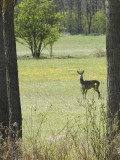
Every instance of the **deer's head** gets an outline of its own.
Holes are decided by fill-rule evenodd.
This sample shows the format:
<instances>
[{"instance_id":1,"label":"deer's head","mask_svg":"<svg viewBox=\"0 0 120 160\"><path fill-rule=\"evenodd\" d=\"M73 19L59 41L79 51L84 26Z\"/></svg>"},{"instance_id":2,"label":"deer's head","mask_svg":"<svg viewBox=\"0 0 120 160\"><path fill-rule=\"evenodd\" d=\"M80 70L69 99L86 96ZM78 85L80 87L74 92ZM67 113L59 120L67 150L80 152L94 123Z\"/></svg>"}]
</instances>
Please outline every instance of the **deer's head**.
<instances>
[{"instance_id":1,"label":"deer's head","mask_svg":"<svg viewBox=\"0 0 120 160\"><path fill-rule=\"evenodd\" d=\"M77 70L77 72L79 76L79 78L82 78L82 76L84 72L84 70L80 71Z\"/></svg>"}]
</instances>

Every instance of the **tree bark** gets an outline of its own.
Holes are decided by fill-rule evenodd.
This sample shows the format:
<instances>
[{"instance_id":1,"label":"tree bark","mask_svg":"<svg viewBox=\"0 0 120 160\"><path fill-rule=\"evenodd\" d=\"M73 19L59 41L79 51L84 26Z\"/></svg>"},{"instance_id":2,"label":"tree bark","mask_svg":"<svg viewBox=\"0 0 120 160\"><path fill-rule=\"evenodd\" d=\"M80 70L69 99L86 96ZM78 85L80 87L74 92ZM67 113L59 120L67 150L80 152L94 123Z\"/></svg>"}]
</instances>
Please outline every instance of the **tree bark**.
<instances>
[{"instance_id":1,"label":"tree bark","mask_svg":"<svg viewBox=\"0 0 120 160\"><path fill-rule=\"evenodd\" d=\"M7 91L8 95L9 113L9 127L16 132L15 133L15 134L13 133L10 135L12 139L15 135L17 131L17 136L20 137L22 137L22 132L21 128L22 124L21 107L20 101L19 88L17 63L16 48L16 44L14 32L14 0L4 0L3 16L4 20L4 35L5 47L5 51L7 62L6 64L7 68Z\"/></svg>"},{"instance_id":2,"label":"tree bark","mask_svg":"<svg viewBox=\"0 0 120 160\"><path fill-rule=\"evenodd\" d=\"M73 10L73 0L68 0L68 7L69 5L68 13L69 17L68 15L68 31L71 35L72 33L72 25L73 21L72 23L73 14L72 16Z\"/></svg>"},{"instance_id":3,"label":"tree bark","mask_svg":"<svg viewBox=\"0 0 120 160\"><path fill-rule=\"evenodd\" d=\"M107 80L107 84L108 102L107 115L108 120L107 129L107 135L108 143L111 144L111 148L113 149L112 143L111 143L112 141L117 135L120 130L120 1L118 0L110 0L108 1L107 12L107 37L106 41L107 47L106 45L107 51L107 76L108 74ZM114 156L113 155L112 160L116 160L118 159ZM117 119L117 122L115 122L115 119ZM111 150L110 152L112 152Z\"/></svg>"},{"instance_id":4,"label":"tree bark","mask_svg":"<svg viewBox=\"0 0 120 160\"><path fill-rule=\"evenodd\" d=\"M82 8L81 3L82 5L81 1L82 2L81 0L77 0L76 4L77 6L76 5L77 11L77 31L78 33L82 33Z\"/></svg>"},{"instance_id":5,"label":"tree bark","mask_svg":"<svg viewBox=\"0 0 120 160\"><path fill-rule=\"evenodd\" d=\"M0 130L3 138L6 138L7 135L5 133L4 127L7 127L8 129L9 125L9 118L8 103L7 93L6 80L6 62L5 57L4 46L3 31L3 27L2 12L2 0L0 3L0 125L1 123L0 128Z\"/></svg>"}]
</instances>

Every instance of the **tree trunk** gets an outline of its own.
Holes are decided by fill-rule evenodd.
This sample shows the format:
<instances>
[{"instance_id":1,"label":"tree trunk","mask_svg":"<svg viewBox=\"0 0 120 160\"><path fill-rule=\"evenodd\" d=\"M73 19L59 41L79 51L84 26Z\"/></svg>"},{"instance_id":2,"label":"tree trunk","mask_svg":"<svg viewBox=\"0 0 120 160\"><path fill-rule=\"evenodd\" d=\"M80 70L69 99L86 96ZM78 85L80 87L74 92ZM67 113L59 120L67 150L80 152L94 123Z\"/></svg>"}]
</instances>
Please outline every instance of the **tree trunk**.
<instances>
[{"instance_id":1,"label":"tree trunk","mask_svg":"<svg viewBox=\"0 0 120 160\"><path fill-rule=\"evenodd\" d=\"M69 0L71 1L68 1L69 6L68 17L68 31L71 35L72 33L72 28L73 24L72 26L73 21L72 23L73 14L72 16L73 10L73 0Z\"/></svg>"},{"instance_id":2,"label":"tree trunk","mask_svg":"<svg viewBox=\"0 0 120 160\"><path fill-rule=\"evenodd\" d=\"M0 2L0 123L1 125L2 123L2 127L0 124L0 129L2 135L0 135L4 138L6 138L7 135L5 134L4 127L9 127L9 118L8 103L7 93L6 78L6 63L5 56L4 47L3 32L3 27L2 12L2 2Z\"/></svg>"},{"instance_id":3,"label":"tree trunk","mask_svg":"<svg viewBox=\"0 0 120 160\"><path fill-rule=\"evenodd\" d=\"M81 4L81 0L77 0L77 4L76 2L77 6L77 21L78 19L77 24L77 31L78 33L82 33L82 11Z\"/></svg>"},{"instance_id":4,"label":"tree trunk","mask_svg":"<svg viewBox=\"0 0 120 160\"><path fill-rule=\"evenodd\" d=\"M107 78L107 85L108 91L107 89L108 97L108 107L107 111L108 115L107 134L108 143L109 143L111 149L108 153L110 157L108 157L109 160L117 160L117 159L116 155L110 156L110 152L112 153L114 147L115 150L115 146L113 146L112 141L117 135L120 130L120 88L120 1L118 0L110 0L108 1L107 16L107 42L106 40L107 46L107 73L108 77ZM115 122L115 120L117 117L117 122ZM111 159L110 158L111 156Z\"/></svg>"},{"instance_id":5,"label":"tree trunk","mask_svg":"<svg viewBox=\"0 0 120 160\"><path fill-rule=\"evenodd\" d=\"M91 32L92 22L93 16L92 15L88 15L86 16L87 20L87 24L88 28L87 31L89 35Z\"/></svg>"},{"instance_id":6,"label":"tree trunk","mask_svg":"<svg viewBox=\"0 0 120 160\"><path fill-rule=\"evenodd\" d=\"M22 124L21 112L21 108L19 92L18 77L17 63L16 48L16 44L14 32L14 0L4 0L3 16L4 20L4 32L5 48L5 52L7 61L6 66L7 64L7 91L8 95L9 113L9 127L12 127L14 133L10 134L11 138L14 138L17 131L17 136L20 137L22 137L22 132L21 128Z\"/></svg>"},{"instance_id":7,"label":"tree trunk","mask_svg":"<svg viewBox=\"0 0 120 160\"><path fill-rule=\"evenodd\" d=\"M52 52L53 54L53 44L50 44L50 57L54 56L53 55Z\"/></svg>"}]
</instances>

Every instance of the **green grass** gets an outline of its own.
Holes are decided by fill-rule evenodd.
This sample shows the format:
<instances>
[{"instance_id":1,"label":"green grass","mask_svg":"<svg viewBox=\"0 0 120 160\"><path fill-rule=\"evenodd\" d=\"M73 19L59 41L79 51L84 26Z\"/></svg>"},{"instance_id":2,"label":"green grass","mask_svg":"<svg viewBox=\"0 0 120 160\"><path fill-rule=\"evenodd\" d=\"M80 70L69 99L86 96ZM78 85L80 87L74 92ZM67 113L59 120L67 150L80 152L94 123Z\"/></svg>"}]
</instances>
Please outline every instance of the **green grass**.
<instances>
[{"instance_id":1,"label":"green grass","mask_svg":"<svg viewBox=\"0 0 120 160\"><path fill-rule=\"evenodd\" d=\"M105 49L105 44L106 38L105 40L105 35L96 36L92 36L76 35L72 36L68 35L62 35L60 39L54 44L53 49L53 53L56 54L60 53L63 54L69 55L74 54L85 53L89 53L93 52L92 53L96 51L96 49ZM17 44L17 52L20 53L22 52L23 53L29 52L30 54L30 51L27 47L22 45L18 43ZM43 53L45 52L49 53L49 47L47 47L44 51L43 49Z\"/></svg>"},{"instance_id":2,"label":"green grass","mask_svg":"<svg viewBox=\"0 0 120 160\"><path fill-rule=\"evenodd\" d=\"M23 119L29 123L31 118L31 107L33 111L32 113L34 118L38 118L36 121L33 120L34 125L38 126L40 124L35 122L38 120L39 121L39 117L35 117L37 112L42 114L48 111L48 115L44 127L43 134L48 135L52 134L51 130L56 133L59 132L69 119L70 121L80 115L82 116L82 107L80 107L77 101L78 99L83 101L81 92L80 85L77 73L77 69L85 69L84 79L96 79L100 80L101 84L100 89L105 95L106 81L106 75L105 58L92 58L84 59L78 58L80 59L41 59L37 60L33 59L27 60L18 60L19 68L19 73L20 89L22 109L23 115ZM97 93L94 93L93 90L89 90L87 96L90 101L93 97L96 99L96 103L100 104L100 100L97 100Z\"/></svg>"},{"instance_id":3,"label":"green grass","mask_svg":"<svg viewBox=\"0 0 120 160\"><path fill-rule=\"evenodd\" d=\"M54 47L54 54L53 58L50 58L49 55L44 55L43 58L37 60L32 58L23 56L23 57L18 59L19 72L19 76L20 92L22 109L23 119L23 137L27 135L28 129L36 131L40 126L40 119L47 113L42 130L42 135L47 137L52 135L53 133L56 134L61 130L68 121L73 121L76 117L81 116L81 123L85 124L84 123L84 114L83 116L84 108L84 103L81 92L81 86L79 82L78 76L76 71L80 69L85 71L84 75L84 79L97 79L101 82L100 89L101 93L105 98L106 92L106 62L105 58L98 58L93 55L89 53L97 48L101 49L105 48L105 36L68 36L70 35L61 37ZM96 101L96 104L99 106L101 102L97 97L97 93L94 93L93 90L89 90L87 94L88 101L92 101L93 97ZM17 44L18 50L20 52L27 52L28 50L19 44ZM78 99L83 103L83 106L79 106Z\"/></svg>"}]
</instances>

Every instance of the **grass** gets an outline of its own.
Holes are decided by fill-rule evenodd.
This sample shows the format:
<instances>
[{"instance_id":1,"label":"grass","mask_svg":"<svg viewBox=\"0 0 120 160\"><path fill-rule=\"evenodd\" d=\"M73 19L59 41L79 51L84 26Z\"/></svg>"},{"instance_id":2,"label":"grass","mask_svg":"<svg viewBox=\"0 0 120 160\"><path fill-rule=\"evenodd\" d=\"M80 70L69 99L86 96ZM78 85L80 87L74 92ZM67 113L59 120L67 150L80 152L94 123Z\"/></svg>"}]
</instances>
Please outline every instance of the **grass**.
<instances>
[{"instance_id":1,"label":"grass","mask_svg":"<svg viewBox=\"0 0 120 160\"><path fill-rule=\"evenodd\" d=\"M49 132L58 132L64 126L68 119L71 120L80 115L82 115L82 108L78 104L77 99L82 100L82 96L78 76L76 71L79 69L85 69L84 79L99 79L101 83L100 89L105 95L106 85L106 69L105 62L106 62L104 58L89 58L83 59L84 58L74 59L43 59L35 60L37 59L23 60L18 60L19 68L19 75L20 87L21 101L23 114L23 118L29 122L31 111L31 107L39 112L44 113L49 110L46 123L45 122L45 127L44 134L48 137L51 133ZM89 90L87 96L89 100L93 98L97 99L97 93L94 93L93 90ZM100 102L97 100L98 104ZM36 125L36 122L33 123Z\"/></svg>"},{"instance_id":2,"label":"grass","mask_svg":"<svg viewBox=\"0 0 120 160\"><path fill-rule=\"evenodd\" d=\"M105 44L106 42L105 35L96 36L92 36L76 35L71 36L69 35L62 35L60 39L54 44L53 49L53 54L61 54L70 55L74 55L82 53L82 54L85 53L92 53L96 51L96 49L105 49ZM22 53L30 53L30 51L27 47L22 45L18 43L17 44L17 51L19 54ZM49 53L49 47L47 47L44 51L43 49L43 53Z\"/></svg>"},{"instance_id":3,"label":"grass","mask_svg":"<svg viewBox=\"0 0 120 160\"><path fill-rule=\"evenodd\" d=\"M103 49L105 48L105 36L70 36L68 35L61 37L54 47L54 56L51 58L46 54L43 55L41 59L34 59L30 57L24 56L18 58L19 76L20 92L22 109L23 119L23 141L26 143L31 142L31 138L27 137L43 137L46 139L50 139L50 137L56 137L61 131L64 136L63 129L68 122L70 125L74 124L76 119L80 116L80 123L84 129L85 123L85 107L89 101L90 105L95 98L95 104L99 110L101 103L106 103L106 61L104 56L99 58L92 54L96 49L96 48ZM102 100L98 100L97 93L94 93L93 90L89 90L87 94L87 101L83 101L81 92L81 88L77 73L79 69L85 69L84 79L96 79L101 82L100 89L102 96ZM25 53L29 52L28 50L19 44L17 44L18 52L23 52Z\"/></svg>"}]
</instances>

